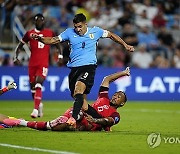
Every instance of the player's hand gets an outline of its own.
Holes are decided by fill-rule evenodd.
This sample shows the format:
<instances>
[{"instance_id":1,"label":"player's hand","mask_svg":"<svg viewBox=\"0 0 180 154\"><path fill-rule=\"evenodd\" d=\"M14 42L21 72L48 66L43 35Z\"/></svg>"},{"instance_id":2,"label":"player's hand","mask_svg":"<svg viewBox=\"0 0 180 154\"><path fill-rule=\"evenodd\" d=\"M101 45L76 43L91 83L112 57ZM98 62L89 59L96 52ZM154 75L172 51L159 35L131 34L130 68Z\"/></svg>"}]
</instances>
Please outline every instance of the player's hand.
<instances>
[{"instance_id":1,"label":"player's hand","mask_svg":"<svg viewBox=\"0 0 180 154\"><path fill-rule=\"evenodd\" d=\"M125 44L127 45L123 46L125 47L127 51L133 52L135 50L133 46Z\"/></svg>"},{"instance_id":2,"label":"player's hand","mask_svg":"<svg viewBox=\"0 0 180 154\"><path fill-rule=\"evenodd\" d=\"M58 66L63 66L63 56L61 55L62 56L61 58L59 54L58 58L58 62L57 60Z\"/></svg>"},{"instance_id":3,"label":"player's hand","mask_svg":"<svg viewBox=\"0 0 180 154\"><path fill-rule=\"evenodd\" d=\"M87 114L85 114L85 118L86 118L88 122L89 122L93 123L97 120L91 116Z\"/></svg>"},{"instance_id":4,"label":"player's hand","mask_svg":"<svg viewBox=\"0 0 180 154\"><path fill-rule=\"evenodd\" d=\"M34 33L32 33L31 32L30 37L35 40L40 40L41 38L38 34Z\"/></svg>"},{"instance_id":5,"label":"player's hand","mask_svg":"<svg viewBox=\"0 0 180 154\"><path fill-rule=\"evenodd\" d=\"M15 65L16 65L20 66L21 64L22 63L18 60L20 59L14 58L14 61L13 61Z\"/></svg>"},{"instance_id":6,"label":"player's hand","mask_svg":"<svg viewBox=\"0 0 180 154\"><path fill-rule=\"evenodd\" d=\"M17 89L17 86L15 82L14 81L10 81L8 84L8 86L7 86L9 90L13 89Z\"/></svg>"},{"instance_id":7,"label":"player's hand","mask_svg":"<svg viewBox=\"0 0 180 154\"><path fill-rule=\"evenodd\" d=\"M130 68L128 67L123 71L125 72L127 76L130 76Z\"/></svg>"}]
</instances>

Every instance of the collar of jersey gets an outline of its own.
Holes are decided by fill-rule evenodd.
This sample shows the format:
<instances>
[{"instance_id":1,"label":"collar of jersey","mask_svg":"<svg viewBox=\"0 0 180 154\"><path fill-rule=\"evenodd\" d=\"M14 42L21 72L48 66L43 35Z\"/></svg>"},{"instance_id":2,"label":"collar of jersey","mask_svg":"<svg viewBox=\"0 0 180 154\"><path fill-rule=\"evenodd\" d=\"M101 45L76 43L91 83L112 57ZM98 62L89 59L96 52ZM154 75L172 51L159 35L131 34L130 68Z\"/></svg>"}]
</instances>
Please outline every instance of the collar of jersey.
<instances>
[{"instance_id":1,"label":"collar of jersey","mask_svg":"<svg viewBox=\"0 0 180 154\"><path fill-rule=\"evenodd\" d=\"M86 35L88 33L89 29L87 26L87 30L84 35Z\"/></svg>"},{"instance_id":2,"label":"collar of jersey","mask_svg":"<svg viewBox=\"0 0 180 154\"><path fill-rule=\"evenodd\" d=\"M35 32L39 33L40 31L35 28L35 30L34 28Z\"/></svg>"}]
</instances>

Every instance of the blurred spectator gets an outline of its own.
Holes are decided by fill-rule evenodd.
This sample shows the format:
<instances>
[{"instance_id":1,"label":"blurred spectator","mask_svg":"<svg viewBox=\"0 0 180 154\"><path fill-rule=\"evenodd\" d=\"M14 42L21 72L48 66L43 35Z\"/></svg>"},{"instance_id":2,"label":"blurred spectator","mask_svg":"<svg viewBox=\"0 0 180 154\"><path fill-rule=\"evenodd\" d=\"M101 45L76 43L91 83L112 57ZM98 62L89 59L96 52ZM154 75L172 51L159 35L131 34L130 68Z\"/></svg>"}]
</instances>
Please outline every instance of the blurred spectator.
<instances>
[{"instance_id":1,"label":"blurred spectator","mask_svg":"<svg viewBox=\"0 0 180 154\"><path fill-rule=\"evenodd\" d=\"M145 26L146 27L141 27L140 31L141 29L141 31L137 33L138 41L140 44L145 44L147 45L147 49L149 50L153 50L157 48L159 45L159 44L156 34L154 32L150 31L149 27Z\"/></svg>"},{"instance_id":2,"label":"blurred spectator","mask_svg":"<svg viewBox=\"0 0 180 154\"><path fill-rule=\"evenodd\" d=\"M175 53L173 57L173 67L180 69L180 44L178 45L177 46L175 50Z\"/></svg>"},{"instance_id":3,"label":"blurred spectator","mask_svg":"<svg viewBox=\"0 0 180 154\"><path fill-rule=\"evenodd\" d=\"M166 27L161 27L159 32L157 36L160 41L161 44L167 46L172 46L174 41L171 33L169 33L171 32L167 30Z\"/></svg>"},{"instance_id":4,"label":"blurred spectator","mask_svg":"<svg viewBox=\"0 0 180 154\"><path fill-rule=\"evenodd\" d=\"M94 17L96 16L96 12L97 14L99 10L98 11L99 7L99 0L87 0L86 4L85 2L86 7L90 14Z\"/></svg>"},{"instance_id":5,"label":"blurred spectator","mask_svg":"<svg viewBox=\"0 0 180 154\"><path fill-rule=\"evenodd\" d=\"M91 15L87 8L86 7L85 3L80 4L83 5L75 10L75 14L83 13L86 17L87 18L87 22L91 19Z\"/></svg>"},{"instance_id":6,"label":"blurred spectator","mask_svg":"<svg viewBox=\"0 0 180 154\"><path fill-rule=\"evenodd\" d=\"M142 14L142 13L145 9L147 13L147 18L149 19L153 19L153 18L157 13L158 10L157 7L153 6L152 7L151 0L143 0L143 3L133 3L133 7L135 11L136 15L138 15Z\"/></svg>"},{"instance_id":7,"label":"blurred spectator","mask_svg":"<svg viewBox=\"0 0 180 154\"><path fill-rule=\"evenodd\" d=\"M3 64L5 53L0 47L0 66L4 65Z\"/></svg>"},{"instance_id":8,"label":"blurred spectator","mask_svg":"<svg viewBox=\"0 0 180 154\"><path fill-rule=\"evenodd\" d=\"M79 6L80 8L80 5L77 0L71 0L66 4L65 8L66 6L66 10L70 13L74 13Z\"/></svg>"},{"instance_id":9,"label":"blurred spectator","mask_svg":"<svg viewBox=\"0 0 180 154\"><path fill-rule=\"evenodd\" d=\"M132 62L133 66L137 67L138 68L149 68L153 60L153 58L151 54L147 52L146 48L146 44L139 44L138 47L137 51L133 53L132 58Z\"/></svg>"},{"instance_id":10,"label":"blurred spectator","mask_svg":"<svg viewBox=\"0 0 180 154\"><path fill-rule=\"evenodd\" d=\"M105 67L112 67L113 63L113 59L111 55L110 50L107 48L103 48L101 52L99 53L98 58L98 64Z\"/></svg>"},{"instance_id":11,"label":"blurred spectator","mask_svg":"<svg viewBox=\"0 0 180 154\"><path fill-rule=\"evenodd\" d=\"M163 11L158 11L158 12L154 17L152 20L152 21L154 28L156 28L165 27L166 23L166 21Z\"/></svg>"},{"instance_id":12,"label":"blurred spectator","mask_svg":"<svg viewBox=\"0 0 180 154\"><path fill-rule=\"evenodd\" d=\"M169 59L169 60L172 59L174 44L174 40L172 36L168 30L164 27L161 27L159 32L157 36L160 42L162 51L164 51L164 53L165 57Z\"/></svg>"},{"instance_id":13,"label":"blurred spectator","mask_svg":"<svg viewBox=\"0 0 180 154\"><path fill-rule=\"evenodd\" d=\"M151 65L152 67L159 68L169 68L170 66L170 64L168 60L159 54L157 55L156 55L154 59L152 64Z\"/></svg>"},{"instance_id":14,"label":"blurred spectator","mask_svg":"<svg viewBox=\"0 0 180 154\"><path fill-rule=\"evenodd\" d=\"M122 37L124 41L128 44L133 46L137 46L138 42L138 41L135 30L132 24L125 24L123 30Z\"/></svg>"},{"instance_id":15,"label":"blurred spectator","mask_svg":"<svg viewBox=\"0 0 180 154\"><path fill-rule=\"evenodd\" d=\"M179 5L180 5L179 0L166 0L162 2L164 12L166 13L164 14L171 15L177 13L178 13Z\"/></svg>"},{"instance_id":16,"label":"blurred spectator","mask_svg":"<svg viewBox=\"0 0 180 154\"><path fill-rule=\"evenodd\" d=\"M122 48L121 46L116 46L118 45L115 46L114 44L113 48L114 46L113 51L113 55L112 53L113 59L113 67L124 67L125 65L125 57L126 57L125 53Z\"/></svg>"},{"instance_id":17,"label":"blurred spectator","mask_svg":"<svg viewBox=\"0 0 180 154\"><path fill-rule=\"evenodd\" d=\"M58 17L59 26L61 27L61 31L64 31L67 27L68 29L68 27L70 24L70 22L72 18L71 14L69 14L65 8L61 8L61 14L59 18Z\"/></svg>"},{"instance_id":18,"label":"blurred spectator","mask_svg":"<svg viewBox=\"0 0 180 154\"><path fill-rule=\"evenodd\" d=\"M122 26L123 28L124 25L132 22L132 16L128 11L124 11L123 14L123 16L118 19L118 24Z\"/></svg>"},{"instance_id":19,"label":"blurred spectator","mask_svg":"<svg viewBox=\"0 0 180 154\"><path fill-rule=\"evenodd\" d=\"M138 27L146 27L144 26L152 27L152 21L147 17L147 13L146 10L143 10L141 14L137 15L136 14L135 23Z\"/></svg>"}]
</instances>

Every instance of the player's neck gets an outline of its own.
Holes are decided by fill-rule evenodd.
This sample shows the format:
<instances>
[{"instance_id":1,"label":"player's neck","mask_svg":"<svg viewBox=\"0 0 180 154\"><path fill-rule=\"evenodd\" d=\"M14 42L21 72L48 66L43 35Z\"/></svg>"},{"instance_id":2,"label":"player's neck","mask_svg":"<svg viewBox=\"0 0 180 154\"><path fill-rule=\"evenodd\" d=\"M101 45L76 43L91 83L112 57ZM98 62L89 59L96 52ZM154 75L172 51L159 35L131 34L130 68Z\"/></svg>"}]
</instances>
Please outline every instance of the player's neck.
<instances>
[{"instance_id":1,"label":"player's neck","mask_svg":"<svg viewBox=\"0 0 180 154\"><path fill-rule=\"evenodd\" d=\"M88 32L88 28L87 26L85 33L82 35L86 35Z\"/></svg>"},{"instance_id":2,"label":"player's neck","mask_svg":"<svg viewBox=\"0 0 180 154\"><path fill-rule=\"evenodd\" d=\"M37 33L43 30L43 29L44 28L40 29L35 28L35 32L37 32Z\"/></svg>"}]
</instances>

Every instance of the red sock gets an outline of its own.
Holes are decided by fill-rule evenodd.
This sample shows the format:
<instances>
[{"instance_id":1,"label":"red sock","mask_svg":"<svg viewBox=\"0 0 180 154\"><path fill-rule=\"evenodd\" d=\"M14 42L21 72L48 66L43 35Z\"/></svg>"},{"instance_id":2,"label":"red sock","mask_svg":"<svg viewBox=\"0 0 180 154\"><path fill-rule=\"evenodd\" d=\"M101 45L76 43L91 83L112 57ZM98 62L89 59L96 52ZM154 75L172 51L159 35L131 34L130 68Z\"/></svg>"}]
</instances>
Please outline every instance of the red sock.
<instances>
[{"instance_id":1,"label":"red sock","mask_svg":"<svg viewBox=\"0 0 180 154\"><path fill-rule=\"evenodd\" d=\"M36 88L36 91L34 97L34 109L37 109L38 110L40 102L41 102L42 96L42 92L41 88Z\"/></svg>"},{"instance_id":2,"label":"red sock","mask_svg":"<svg viewBox=\"0 0 180 154\"><path fill-rule=\"evenodd\" d=\"M5 88L2 88L3 93L7 92L8 91L8 87L3 87Z\"/></svg>"},{"instance_id":3,"label":"red sock","mask_svg":"<svg viewBox=\"0 0 180 154\"><path fill-rule=\"evenodd\" d=\"M47 130L46 126L46 122L38 122L34 121L34 122L29 121L27 124L27 127L39 130Z\"/></svg>"}]
</instances>

